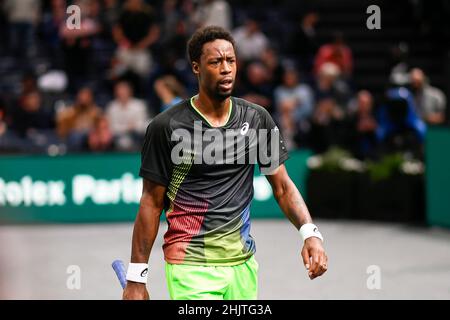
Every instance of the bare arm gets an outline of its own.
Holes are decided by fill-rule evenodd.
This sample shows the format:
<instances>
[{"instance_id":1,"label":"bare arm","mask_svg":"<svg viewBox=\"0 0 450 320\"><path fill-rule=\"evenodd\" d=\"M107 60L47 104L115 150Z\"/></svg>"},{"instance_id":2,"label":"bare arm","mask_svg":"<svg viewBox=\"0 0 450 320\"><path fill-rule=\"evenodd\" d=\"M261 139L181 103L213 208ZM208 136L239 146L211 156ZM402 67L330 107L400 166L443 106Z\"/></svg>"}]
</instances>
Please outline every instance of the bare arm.
<instances>
[{"instance_id":1,"label":"bare arm","mask_svg":"<svg viewBox=\"0 0 450 320\"><path fill-rule=\"evenodd\" d=\"M152 182L145 179L143 181L143 191L140 202L139 210L135 222L133 231L132 242L131 263L147 263L148 261L153 244L158 232L161 214L163 209L164 197L166 187ZM149 299L145 284L129 281L128 282L123 294L123 299Z\"/></svg>"},{"instance_id":2,"label":"bare arm","mask_svg":"<svg viewBox=\"0 0 450 320\"><path fill-rule=\"evenodd\" d=\"M301 195L297 188L288 175L284 165L283 165L276 169L275 173L266 177L268 179L272 187L274 195L279 205L283 212L294 226L299 230L302 225L306 223L312 223L312 219Z\"/></svg>"},{"instance_id":3,"label":"bare arm","mask_svg":"<svg viewBox=\"0 0 450 320\"><path fill-rule=\"evenodd\" d=\"M154 88L158 96L162 102L162 103L166 105L170 103L175 97L175 96L166 85L162 79L161 78L156 80L154 84Z\"/></svg>"},{"instance_id":4,"label":"bare arm","mask_svg":"<svg viewBox=\"0 0 450 320\"><path fill-rule=\"evenodd\" d=\"M100 31L100 27L95 22L89 21L83 21L79 29L75 28L75 29L68 29L65 23L61 24L59 31L59 33L62 38L70 40L93 35L99 32Z\"/></svg>"},{"instance_id":5,"label":"bare arm","mask_svg":"<svg viewBox=\"0 0 450 320\"><path fill-rule=\"evenodd\" d=\"M438 112L431 114L427 116L426 121L431 124L434 125L443 123L445 120L445 114L442 112Z\"/></svg>"},{"instance_id":6,"label":"bare arm","mask_svg":"<svg viewBox=\"0 0 450 320\"><path fill-rule=\"evenodd\" d=\"M312 223L312 219L305 203L299 191L288 175L284 163L274 171L272 175L267 175L267 178L272 187L274 195L279 205L283 212L294 226L299 230L302 225L308 223ZM327 269L327 257L321 241L319 238L311 237L306 239L301 254L305 265L308 270L309 277L313 279L323 274Z\"/></svg>"},{"instance_id":7,"label":"bare arm","mask_svg":"<svg viewBox=\"0 0 450 320\"><path fill-rule=\"evenodd\" d=\"M137 48L144 49L150 46L157 41L160 35L160 28L156 25L152 25L149 29L147 34L137 45L136 44Z\"/></svg>"},{"instance_id":8,"label":"bare arm","mask_svg":"<svg viewBox=\"0 0 450 320\"><path fill-rule=\"evenodd\" d=\"M115 24L117 25L113 26L112 33L113 38L117 45L122 46L120 45L128 47L129 46L129 42L127 38L126 38L122 28L119 24Z\"/></svg>"}]
</instances>

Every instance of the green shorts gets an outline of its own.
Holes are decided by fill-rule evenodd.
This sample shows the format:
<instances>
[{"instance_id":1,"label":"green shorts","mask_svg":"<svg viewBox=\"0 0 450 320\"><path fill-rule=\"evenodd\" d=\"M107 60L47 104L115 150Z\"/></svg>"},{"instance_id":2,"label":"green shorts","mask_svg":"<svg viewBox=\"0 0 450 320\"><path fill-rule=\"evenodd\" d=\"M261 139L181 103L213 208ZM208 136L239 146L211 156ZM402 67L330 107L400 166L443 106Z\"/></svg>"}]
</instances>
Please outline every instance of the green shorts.
<instances>
[{"instance_id":1,"label":"green shorts","mask_svg":"<svg viewBox=\"0 0 450 320\"><path fill-rule=\"evenodd\" d=\"M202 266L179 264L171 264L166 262L165 269L168 288L171 300L200 300L204 299L225 300L254 300L257 298L258 278L258 263L253 256L244 263L234 266Z\"/></svg>"}]
</instances>

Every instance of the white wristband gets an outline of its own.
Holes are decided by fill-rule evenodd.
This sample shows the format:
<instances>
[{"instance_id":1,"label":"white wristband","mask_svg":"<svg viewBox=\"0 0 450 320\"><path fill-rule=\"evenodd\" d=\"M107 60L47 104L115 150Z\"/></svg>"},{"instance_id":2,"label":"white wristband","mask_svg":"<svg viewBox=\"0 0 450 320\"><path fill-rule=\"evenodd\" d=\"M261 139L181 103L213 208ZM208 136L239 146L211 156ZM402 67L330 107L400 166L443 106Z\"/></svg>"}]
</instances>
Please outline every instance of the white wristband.
<instances>
[{"instance_id":1,"label":"white wristband","mask_svg":"<svg viewBox=\"0 0 450 320\"><path fill-rule=\"evenodd\" d=\"M301 239L302 237L303 242L308 238L312 237L316 237L322 240L323 243L323 238L316 225L311 223L307 223L303 225L302 225L299 231L300 233Z\"/></svg>"},{"instance_id":2,"label":"white wristband","mask_svg":"<svg viewBox=\"0 0 450 320\"><path fill-rule=\"evenodd\" d=\"M129 264L126 276L126 280L136 282L143 283L147 284L148 264L144 263L129 263Z\"/></svg>"}]
</instances>

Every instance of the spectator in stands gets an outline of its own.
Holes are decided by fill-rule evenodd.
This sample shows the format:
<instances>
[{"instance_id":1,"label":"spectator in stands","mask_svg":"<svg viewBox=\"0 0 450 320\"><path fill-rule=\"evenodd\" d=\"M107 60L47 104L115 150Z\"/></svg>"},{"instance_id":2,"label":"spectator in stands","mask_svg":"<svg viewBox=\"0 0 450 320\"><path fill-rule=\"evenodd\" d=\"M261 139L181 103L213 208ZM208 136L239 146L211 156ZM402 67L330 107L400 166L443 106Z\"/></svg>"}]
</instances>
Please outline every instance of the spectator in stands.
<instances>
[{"instance_id":1,"label":"spectator in stands","mask_svg":"<svg viewBox=\"0 0 450 320\"><path fill-rule=\"evenodd\" d=\"M95 119L93 128L89 132L85 141L84 149L87 151L97 152L114 151L114 140L112 132L111 132L108 120L104 115L98 115Z\"/></svg>"},{"instance_id":2,"label":"spectator in stands","mask_svg":"<svg viewBox=\"0 0 450 320\"><path fill-rule=\"evenodd\" d=\"M6 108L0 100L0 154L5 153L17 152L21 152L26 150L26 146L23 140L14 132L10 129L6 121Z\"/></svg>"},{"instance_id":3,"label":"spectator in stands","mask_svg":"<svg viewBox=\"0 0 450 320\"><path fill-rule=\"evenodd\" d=\"M416 110L420 117L428 124L432 125L441 124L445 122L446 100L446 95L439 89L430 85L423 71L418 68L413 68L410 73L411 88L414 95Z\"/></svg>"},{"instance_id":4,"label":"spectator in stands","mask_svg":"<svg viewBox=\"0 0 450 320\"><path fill-rule=\"evenodd\" d=\"M196 8L193 2L197 0L181 0L179 6L180 13L180 17L183 21L185 25L188 34L190 35L194 33L197 28L197 26L195 22L192 18L196 9Z\"/></svg>"},{"instance_id":5,"label":"spectator in stands","mask_svg":"<svg viewBox=\"0 0 450 320\"><path fill-rule=\"evenodd\" d=\"M48 57L52 63L52 67L60 69L64 68L64 64L62 52L62 46L60 34L60 29L63 24L66 20L66 0L51 0L48 11L44 12L41 27L42 36L44 41L42 42L45 46L46 50L48 53Z\"/></svg>"},{"instance_id":6,"label":"spectator in stands","mask_svg":"<svg viewBox=\"0 0 450 320\"><path fill-rule=\"evenodd\" d=\"M261 54L260 59L261 61L267 69L269 76L269 80L273 85L274 88L283 82L284 68L280 60L280 57L277 52L274 48L269 46Z\"/></svg>"},{"instance_id":7,"label":"spectator in stands","mask_svg":"<svg viewBox=\"0 0 450 320\"><path fill-rule=\"evenodd\" d=\"M32 134L38 130L53 130L55 126L54 119L54 115L50 108L45 108L42 103L42 99L41 95L37 90L26 94L19 100L18 107L14 111L12 116L13 120L13 128L21 137L31 137Z\"/></svg>"},{"instance_id":8,"label":"spectator in stands","mask_svg":"<svg viewBox=\"0 0 450 320\"><path fill-rule=\"evenodd\" d=\"M312 150L318 153L326 152L330 146L343 146L345 142L345 126L344 119L345 115L332 97L324 97L317 101L311 120L311 128L309 138L309 143Z\"/></svg>"},{"instance_id":9,"label":"spectator in stands","mask_svg":"<svg viewBox=\"0 0 450 320\"><path fill-rule=\"evenodd\" d=\"M178 21L182 21L179 13L177 9L177 0L164 0L162 4L162 12L160 21L161 35L159 41L163 43L167 42L171 38L175 35L175 31L177 27Z\"/></svg>"},{"instance_id":10,"label":"spectator in stands","mask_svg":"<svg viewBox=\"0 0 450 320\"><path fill-rule=\"evenodd\" d=\"M186 56L186 46L189 36L185 20L179 19L176 23L174 30L170 33L161 44L163 53L160 58L161 74L174 74L184 82L185 84L192 83L192 87L197 87L197 79L192 75L191 66L187 63Z\"/></svg>"},{"instance_id":11,"label":"spectator in stands","mask_svg":"<svg viewBox=\"0 0 450 320\"><path fill-rule=\"evenodd\" d=\"M98 30L96 36L93 40L94 42L93 46L98 49L96 43L100 40L107 39L112 41L112 31L113 27L117 22L118 16L112 25L112 20L107 19L114 19L113 17L107 16L107 13L111 13L112 10L117 9L116 13L119 13L117 6L114 6L114 3L108 3L113 7L108 7L109 11L107 11L106 3L102 1L98 1L88 0L87 4L88 6L88 11L84 14L87 14L90 19L96 23ZM94 54L97 54L96 50L94 50Z\"/></svg>"},{"instance_id":12,"label":"spectator in stands","mask_svg":"<svg viewBox=\"0 0 450 320\"><path fill-rule=\"evenodd\" d=\"M354 155L356 157L360 159L376 157L375 156L377 142L376 138L377 122L373 112L373 98L371 93L366 90L362 90L357 93L355 104L353 102L349 108L350 115L349 115L347 131L348 146Z\"/></svg>"},{"instance_id":13,"label":"spectator in stands","mask_svg":"<svg viewBox=\"0 0 450 320\"><path fill-rule=\"evenodd\" d=\"M299 76L297 70L293 69L286 69L283 77L283 81L282 85L278 86L275 91L275 103L277 107L285 101L290 101L293 106L294 110L293 118L298 121L309 118L312 113L314 104L314 99L312 89L306 84L299 82Z\"/></svg>"},{"instance_id":14,"label":"spectator in stands","mask_svg":"<svg viewBox=\"0 0 450 320\"><path fill-rule=\"evenodd\" d=\"M155 91L160 99L161 103L161 111L165 111L172 106L180 102L187 97L185 90L181 83L172 75L167 75L162 77L161 77L155 81L154 86Z\"/></svg>"},{"instance_id":15,"label":"spectator in stands","mask_svg":"<svg viewBox=\"0 0 450 320\"><path fill-rule=\"evenodd\" d=\"M4 146L5 140L5 136L6 136L8 132L8 128L7 124L5 120L6 117L5 116L6 109L1 102L3 101L0 101L0 151L3 146Z\"/></svg>"},{"instance_id":16,"label":"spectator in stands","mask_svg":"<svg viewBox=\"0 0 450 320\"><path fill-rule=\"evenodd\" d=\"M103 2L104 4L102 12L103 20L105 27L106 31L108 31L112 33L114 27L117 23L119 19L121 11L120 8L119 1L117 0L104 0ZM112 39L112 35L111 33L111 37Z\"/></svg>"},{"instance_id":17,"label":"spectator in stands","mask_svg":"<svg viewBox=\"0 0 450 320\"><path fill-rule=\"evenodd\" d=\"M243 60L245 62L254 59L258 59L263 51L268 47L269 41L265 34L260 30L259 22L253 18L249 18L245 21L244 25L237 28L233 31L233 36L235 40L237 53L238 58Z\"/></svg>"},{"instance_id":18,"label":"spectator in stands","mask_svg":"<svg viewBox=\"0 0 450 320\"><path fill-rule=\"evenodd\" d=\"M297 148L296 142L294 141L297 130L296 122L292 115L295 113L295 101L286 99L281 101L277 106L277 111L276 118L279 125L285 141L286 149L291 150Z\"/></svg>"},{"instance_id":19,"label":"spectator in stands","mask_svg":"<svg viewBox=\"0 0 450 320\"><path fill-rule=\"evenodd\" d=\"M308 12L302 19L289 39L288 47L287 50L289 54L293 55L296 59L303 71L310 74L313 64L313 60L318 48L318 42L316 34L316 25L319 20L319 15L315 12Z\"/></svg>"},{"instance_id":20,"label":"spectator in stands","mask_svg":"<svg viewBox=\"0 0 450 320\"><path fill-rule=\"evenodd\" d=\"M58 139L54 131L55 125L53 109L43 105L41 93L37 91L33 91L28 93L21 98L16 109L12 112L12 129L22 138L27 142L30 148L30 151L44 151L46 147L53 143L57 143Z\"/></svg>"},{"instance_id":21,"label":"spectator in stands","mask_svg":"<svg viewBox=\"0 0 450 320\"><path fill-rule=\"evenodd\" d=\"M18 116L21 111L21 106L25 105L26 100L28 95L39 91L37 84L37 79L33 72L27 72L22 75L20 82L20 88L17 96L13 96L10 102L6 106L7 108L6 113L8 116L7 121L12 129L13 127L13 118ZM39 92L39 99L42 104L42 97ZM17 128L13 128L16 130Z\"/></svg>"},{"instance_id":22,"label":"spectator in stands","mask_svg":"<svg viewBox=\"0 0 450 320\"><path fill-rule=\"evenodd\" d=\"M378 110L377 118L379 125L376 132L378 141L382 143L382 148L378 151L382 153L403 152L411 152L417 157L422 158L422 144L425 138L426 126L417 114L415 110L414 99L412 93L407 89L403 87L388 90L386 96L386 101Z\"/></svg>"},{"instance_id":23,"label":"spectator in stands","mask_svg":"<svg viewBox=\"0 0 450 320\"><path fill-rule=\"evenodd\" d=\"M20 93L16 102L20 105L22 104L25 97L29 94L38 91L37 81L36 77L33 72L28 72L23 75L21 79L20 88Z\"/></svg>"},{"instance_id":24,"label":"spectator in stands","mask_svg":"<svg viewBox=\"0 0 450 320\"><path fill-rule=\"evenodd\" d=\"M390 86L407 86L409 79L409 74L408 70L410 69L409 57L410 51L409 47L407 43L402 41L396 44L390 48L390 56L388 62L389 82Z\"/></svg>"},{"instance_id":25,"label":"spectator in stands","mask_svg":"<svg viewBox=\"0 0 450 320\"><path fill-rule=\"evenodd\" d=\"M9 36L11 53L15 56L22 57L30 57L35 56L37 48L35 42L36 27L40 19L41 4L39 0L5 0L3 4L9 23Z\"/></svg>"},{"instance_id":26,"label":"spectator in stands","mask_svg":"<svg viewBox=\"0 0 450 320\"><path fill-rule=\"evenodd\" d=\"M73 150L75 151L80 150L88 132L94 127L95 119L101 114L101 110L95 103L91 89L87 88L81 88L79 91L74 105L62 110L57 113L57 132L61 138L66 139L69 150Z\"/></svg>"},{"instance_id":27,"label":"spectator in stands","mask_svg":"<svg viewBox=\"0 0 450 320\"><path fill-rule=\"evenodd\" d=\"M314 70L316 74L318 73L324 63L333 63L338 66L343 76L347 78L351 76L353 68L353 61L351 49L347 46L344 40L342 33L338 32L334 34L332 42L327 44L322 45L319 49L315 58L314 65Z\"/></svg>"},{"instance_id":28,"label":"spectator in stands","mask_svg":"<svg viewBox=\"0 0 450 320\"><path fill-rule=\"evenodd\" d=\"M117 24L114 28L113 33L114 38L118 46L116 53L116 58L113 64L113 77L118 78L127 78L133 82L134 90L139 90L139 95L143 85L142 81L148 77L154 62L152 55L149 49L158 39L160 34L160 29L156 22L153 8L145 3L143 0L127 0L124 5Z\"/></svg>"},{"instance_id":29,"label":"spectator in stands","mask_svg":"<svg viewBox=\"0 0 450 320\"><path fill-rule=\"evenodd\" d=\"M246 66L245 71L242 76L243 77L242 82L239 87L236 88L236 95L241 97L249 101L260 105L267 108L271 113L273 108L272 105L273 98L272 96L273 88L270 82L270 76L269 72L267 68L264 64L259 61L255 61L250 63Z\"/></svg>"},{"instance_id":30,"label":"spectator in stands","mask_svg":"<svg viewBox=\"0 0 450 320\"><path fill-rule=\"evenodd\" d=\"M115 87L115 100L109 103L106 109L106 113L111 129L111 131L117 143L117 148L123 150L138 149L150 119L149 118L146 104L141 100L133 97L132 89L128 83L124 82L118 82Z\"/></svg>"},{"instance_id":31,"label":"spectator in stands","mask_svg":"<svg viewBox=\"0 0 450 320\"><path fill-rule=\"evenodd\" d=\"M221 0L200 0L198 5L194 13L192 18L197 28L213 25L219 26L229 31L232 29L232 13L231 8L227 1Z\"/></svg>"},{"instance_id":32,"label":"spectator in stands","mask_svg":"<svg viewBox=\"0 0 450 320\"><path fill-rule=\"evenodd\" d=\"M192 33L189 33L189 24L188 20L184 18L180 18L177 22L176 27L171 37L166 40L166 42L162 43L162 54L160 57L160 72L158 76L161 76L165 74L173 74L183 85L187 92L195 92L197 89L197 79L192 72L191 67L186 58L186 44ZM159 99L157 96L153 96L151 101L153 101L152 105L159 105Z\"/></svg>"},{"instance_id":33,"label":"spectator in stands","mask_svg":"<svg viewBox=\"0 0 450 320\"><path fill-rule=\"evenodd\" d=\"M316 78L314 92L315 90L316 100L319 100L325 98L332 98L335 102L340 107L342 111L345 111L345 108L351 95L350 89L346 82L341 79L341 72L338 66L331 62L327 62L320 67L318 74Z\"/></svg>"},{"instance_id":34,"label":"spectator in stands","mask_svg":"<svg viewBox=\"0 0 450 320\"><path fill-rule=\"evenodd\" d=\"M93 67L92 61L93 49L92 51L93 37L99 34L101 30L99 21L91 15L91 9L93 8L88 1L79 1L74 3L80 7L81 12L86 13L81 15L81 19L80 28L68 29L65 19L62 22L59 34L61 38L64 58L65 70L67 72L69 80L69 87L72 93L76 92L85 82Z\"/></svg>"},{"instance_id":35,"label":"spectator in stands","mask_svg":"<svg viewBox=\"0 0 450 320\"><path fill-rule=\"evenodd\" d=\"M305 133L309 131L309 119L312 114L314 103L313 93L310 87L306 84L300 84L297 70L291 68L286 70L283 77L283 84L277 87L274 93L276 116L278 119L281 126L281 130L286 141L288 149L292 149L296 146L293 140L295 135L304 136Z\"/></svg>"}]
</instances>

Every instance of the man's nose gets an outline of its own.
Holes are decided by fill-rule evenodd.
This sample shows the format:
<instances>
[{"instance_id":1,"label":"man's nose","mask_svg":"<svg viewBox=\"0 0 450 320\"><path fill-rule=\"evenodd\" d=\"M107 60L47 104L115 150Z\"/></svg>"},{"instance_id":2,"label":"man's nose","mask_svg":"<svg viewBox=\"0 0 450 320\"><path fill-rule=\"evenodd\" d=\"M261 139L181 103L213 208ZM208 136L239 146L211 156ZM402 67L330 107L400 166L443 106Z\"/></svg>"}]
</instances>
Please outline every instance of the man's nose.
<instances>
[{"instance_id":1,"label":"man's nose","mask_svg":"<svg viewBox=\"0 0 450 320\"><path fill-rule=\"evenodd\" d=\"M227 74L231 72L231 68L228 62L226 61L224 61L221 65L221 73L223 74Z\"/></svg>"}]
</instances>

